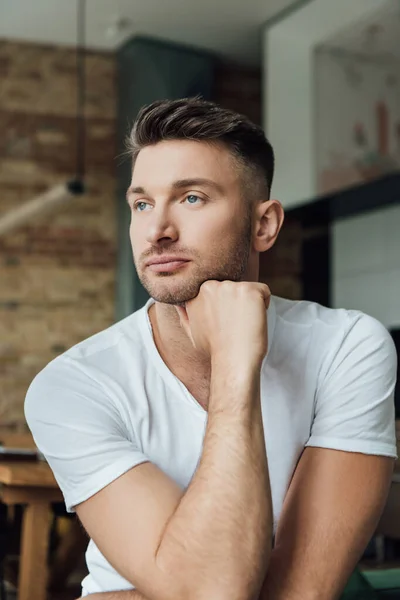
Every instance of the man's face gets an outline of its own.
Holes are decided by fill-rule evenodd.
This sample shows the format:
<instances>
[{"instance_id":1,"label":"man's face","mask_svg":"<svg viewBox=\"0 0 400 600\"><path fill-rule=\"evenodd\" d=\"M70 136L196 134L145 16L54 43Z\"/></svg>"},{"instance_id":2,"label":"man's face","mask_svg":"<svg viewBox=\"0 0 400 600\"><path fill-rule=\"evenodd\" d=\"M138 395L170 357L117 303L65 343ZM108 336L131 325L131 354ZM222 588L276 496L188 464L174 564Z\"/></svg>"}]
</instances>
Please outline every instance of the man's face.
<instances>
[{"instance_id":1,"label":"man's face","mask_svg":"<svg viewBox=\"0 0 400 600\"><path fill-rule=\"evenodd\" d=\"M241 170L226 148L201 142L179 141L164 141L141 150L134 165L132 180L127 196L131 211L130 236L135 264L140 281L151 297L159 302L171 304L182 304L196 297L202 284L209 279L238 281L244 278L248 263L251 241L251 217L250 202L242 197L242 189L240 183ZM148 264L153 261L169 261L163 264Z\"/></svg>"}]
</instances>

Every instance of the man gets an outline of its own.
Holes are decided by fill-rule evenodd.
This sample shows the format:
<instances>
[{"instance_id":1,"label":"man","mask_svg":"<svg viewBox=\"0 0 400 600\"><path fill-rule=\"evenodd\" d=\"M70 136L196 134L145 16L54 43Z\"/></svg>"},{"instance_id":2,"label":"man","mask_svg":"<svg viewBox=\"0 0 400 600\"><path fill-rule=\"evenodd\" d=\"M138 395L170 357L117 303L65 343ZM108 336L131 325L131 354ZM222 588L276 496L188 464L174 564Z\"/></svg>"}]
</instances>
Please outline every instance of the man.
<instances>
[{"instance_id":1,"label":"man","mask_svg":"<svg viewBox=\"0 0 400 600\"><path fill-rule=\"evenodd\" d=\"M273 171L273 151L262 130L243 117L199 99L157 102L141 110L131 134L132 181L126 197L131 210L130 236L137 273L152 299L141 310L76 346L50 363L32 382L26 398L26 417L37 443L55 473L69 511L75 510L91 539L87 553L89 573L83 583L83 596L93 594L93 600L140 600L333 600L338 597L376 526L387 495L396 454L393 399L397 358L389 334L377 321L356 311L333 310L308 302L294 302L270 296L268 286L258 283L259 255L273 246L283 222L283 209L278 201L269 198Z\"/></svg>"}]
</instances>

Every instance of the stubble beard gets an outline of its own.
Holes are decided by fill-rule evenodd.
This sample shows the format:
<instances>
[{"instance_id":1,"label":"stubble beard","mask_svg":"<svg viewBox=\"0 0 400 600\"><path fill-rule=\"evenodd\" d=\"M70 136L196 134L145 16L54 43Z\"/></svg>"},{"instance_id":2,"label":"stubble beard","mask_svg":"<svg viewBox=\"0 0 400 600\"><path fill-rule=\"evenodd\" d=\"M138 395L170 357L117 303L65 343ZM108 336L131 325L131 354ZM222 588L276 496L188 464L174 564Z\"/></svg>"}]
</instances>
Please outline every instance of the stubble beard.
<instances>
[{"instance_id":1,"label":"stubble beard","mask_svg":"<svg viewBox=\"0 0 400 600\"><path fill-rule=\"evenodd\" d=\"M198 266L195 272L185 278L185 273L175 272L171 273L165 272L160 272L155 275L149 275L144 271L137 269L139 280L150 296L157 302L173 305L183 305L197 296L202 284L209 280L225 281L223 280L241 281L248 267L251 239L251 219L247 218L242 231L232 242L230 246L221 257L221 249L216 249L214 260L209 262L213 265L201 266L201 257L198 258ZM165 254L172 247L164 248ZM193 262L197 262L196 257Z\"/></svg>"}]
</instances>

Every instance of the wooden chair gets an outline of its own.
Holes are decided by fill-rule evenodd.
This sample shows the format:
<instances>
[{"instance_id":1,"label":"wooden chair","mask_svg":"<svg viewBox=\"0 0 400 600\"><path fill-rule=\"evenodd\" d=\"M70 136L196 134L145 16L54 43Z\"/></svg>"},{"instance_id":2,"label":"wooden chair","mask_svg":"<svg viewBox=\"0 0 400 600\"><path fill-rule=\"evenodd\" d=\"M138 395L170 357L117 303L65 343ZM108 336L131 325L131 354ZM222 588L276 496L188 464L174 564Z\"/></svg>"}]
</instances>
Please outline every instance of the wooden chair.
<instances>
[{"instance_id":1,"label":"wooden chair","mask_svg":"<svg viewBox=\"0 0 400 600\"><path fill-rule=\"evenodd\" d=\"M0 600L6 600L6 595L4 579L4 566L6 557L9 551L11 537L11 533L15 524L15 514L13 508L7 507L0 502ZM7 428L0 427L0 445L10 448L14 448L35 449L35 444L30 432L15 432Z\"/></svg>"},{"instance_id":2,"label":"wooden chair","mask_svg":"<svg viewBox=\"0 0 400 600\"><path fill-rule=\"evenodd\" d=\"M62 503L54 504L54 518L51 536L55 536L56 522L59 517L64 517L69 516L71 520L70 526L67 532L59 542L55 551L55 555L50 568L49 579L49 590L59 590L63 588L69 575L74 569L83 555L88 545L88 537L79 523L76 517L67 514ZM0 444L10 448L21 448L34 449L36 448L32 435L28 431L19 433L0 428ZM0 600L4 600L1 594L1 560L2 556L0 551ZM8 523L12 522L14 517L9 510L8 519ZM0 548L5 548L4 553L3 562L6 555L6 543ZM1 524L0 526L0 545L1 543Z\"/></svg>"},{"instance_id":3,"label":"wooden chair","mask_svg":"<svg viewBox=\"0 0 400 600\"><path fill-rule=\"evenodd\" d=\"M6 506L0 502L0 600L7 600L6 595L4 576L4 564L8 546L8 523Z\"/></svg>"}]
</instances>

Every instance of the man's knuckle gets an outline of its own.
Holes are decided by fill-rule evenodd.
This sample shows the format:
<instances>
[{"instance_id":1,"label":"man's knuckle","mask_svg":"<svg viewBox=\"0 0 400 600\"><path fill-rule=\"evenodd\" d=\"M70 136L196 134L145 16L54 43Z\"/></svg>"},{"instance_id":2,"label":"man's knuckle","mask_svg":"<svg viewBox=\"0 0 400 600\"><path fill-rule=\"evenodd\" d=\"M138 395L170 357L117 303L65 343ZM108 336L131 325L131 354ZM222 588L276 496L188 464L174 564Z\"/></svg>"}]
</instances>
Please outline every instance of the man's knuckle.
<instances>
[{"instance_id":1,"label":"man's knuckle","mask_svg":"<svg viewBox=\"0 0 400 600\"><path fill-rule=\"evenodd\" d=\"M215 289L215 285L214 287L215 282L211 280L206 280L201 286L202 291L207 293Z\"/></svg>"}]
</instances>

